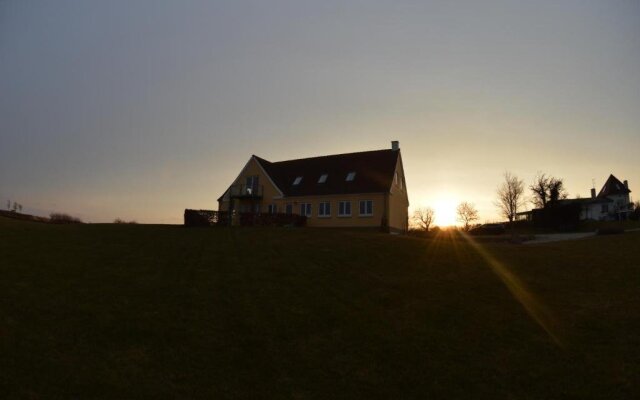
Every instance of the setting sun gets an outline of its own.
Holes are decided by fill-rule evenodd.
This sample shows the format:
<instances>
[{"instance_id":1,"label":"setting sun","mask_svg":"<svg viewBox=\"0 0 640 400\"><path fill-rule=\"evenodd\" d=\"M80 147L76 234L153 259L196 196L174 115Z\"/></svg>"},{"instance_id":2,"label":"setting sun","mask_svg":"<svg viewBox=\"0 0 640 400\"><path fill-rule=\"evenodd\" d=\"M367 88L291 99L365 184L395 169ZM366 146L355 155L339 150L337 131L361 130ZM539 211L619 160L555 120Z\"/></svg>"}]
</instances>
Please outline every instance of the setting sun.
<instances>
[{"instance_id":1,"label":"setting sun","mask_svg":"<svg viewBox=\"0 0 640 400\"><path fill-rule=\"evenodd\" d=\"M438 199L435 203L433 207L435 212L435 224L442 227L457 225L456 214L456 207L458 202L451 196L443 196Z\"/></svg>"}]
</instances>

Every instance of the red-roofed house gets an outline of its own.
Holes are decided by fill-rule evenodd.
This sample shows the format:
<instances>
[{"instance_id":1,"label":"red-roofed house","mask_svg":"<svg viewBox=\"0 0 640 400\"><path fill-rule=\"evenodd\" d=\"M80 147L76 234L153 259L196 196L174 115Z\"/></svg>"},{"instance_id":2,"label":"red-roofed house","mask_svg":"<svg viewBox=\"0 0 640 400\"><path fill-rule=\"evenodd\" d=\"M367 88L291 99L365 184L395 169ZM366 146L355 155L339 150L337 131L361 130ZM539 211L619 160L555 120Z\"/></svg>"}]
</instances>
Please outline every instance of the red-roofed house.
<instances>
[{"instance_id":1,"label":"red-roofed house","mask_svg":"<svg viewBox=\"0 0 640 400\"><path fill-rule=\"evenodd\" d=\"M408 198L402 160L398 142L394 141L391 149L342 154L275 162L270 162L253 154L238 176L218 200L218 209L222 211L299 214L307 216L307 226L330 227L382 227L394 232L405 232L408 227Z\"/></svg>"}]
</instances>

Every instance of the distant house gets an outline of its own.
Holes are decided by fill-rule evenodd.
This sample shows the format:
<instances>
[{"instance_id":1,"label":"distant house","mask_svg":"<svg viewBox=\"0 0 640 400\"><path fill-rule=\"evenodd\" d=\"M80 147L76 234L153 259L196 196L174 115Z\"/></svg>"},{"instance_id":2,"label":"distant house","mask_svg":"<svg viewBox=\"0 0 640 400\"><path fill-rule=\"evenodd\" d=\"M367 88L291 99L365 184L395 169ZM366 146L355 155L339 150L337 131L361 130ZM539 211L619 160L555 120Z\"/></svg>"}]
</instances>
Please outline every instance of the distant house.
<instances>
[{"instance_id":1,"label":"distant house","mask_svg":"<svg viewBox=\"0 0 640 400\"><path fill-rule=\"evenodd\" d=\"M393 232L405 232L408 228L408 196L399 143L394 141L391 149L324 156L275 162L271 162L254 155L249 160L236 178L218 200L218 210L239 213L270 213L299 214L307 217L307 225L319 227L382 227Z\"/></svg>"},{"instance_id":2,"label":"distant house","mask_svg":"<svg viewBox=\"0 0 640 400\"><path fill-rule=\"evenodd\" d=\"M563 200L566 201L580 201L582 206L581 219L602 220L624 220L628 218L633 211L633 207L630 197L630 192L627 179L623 183L611 174L597 195L594 188L591 189L591 198L587 199Z\"/></svg>"},{"instance_id":3,"label":"distant house","mask_svg":"<svg viewBox=\"0 0 640 400\"><path fill-rule=\"evenodd\" d=\"M630 197L630 192L627 180L622 182L611 174L597 195L595 187L591 189L591 198L564 199L557 202L558 206L580 206L580 212L579 216L580 220L627 220L633 211L633 206ZM518 214L517 219L530 219L538 210L526 211Z\"/></svg>"}]
</instances>

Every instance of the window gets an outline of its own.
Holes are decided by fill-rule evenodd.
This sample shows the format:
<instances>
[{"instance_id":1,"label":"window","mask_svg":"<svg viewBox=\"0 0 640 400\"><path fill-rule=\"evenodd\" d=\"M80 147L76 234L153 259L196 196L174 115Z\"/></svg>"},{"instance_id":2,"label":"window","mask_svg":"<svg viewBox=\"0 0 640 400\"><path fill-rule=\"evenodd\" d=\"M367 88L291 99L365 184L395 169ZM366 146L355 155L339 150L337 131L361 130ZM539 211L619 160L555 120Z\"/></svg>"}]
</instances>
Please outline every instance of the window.
<instances>
[{"instance_id":1,"label":"window","mask_svg":"<svg viewBox=\"0 0 640 400\"><path fill-rule=\"evenodd\" d=\"M255 175L256 176L247 176L246 179L246 184L243 195L244 194L252 195L253 194L258 193L259 183L259 176Z\"/></svg>"},{"instance_id":2,"label":"window","mask_svg":"<svg viewBox=\"0 0 640 400\"><path fill-rule=\"evenodd\" d=\"M269 204L268 207L268 213L271 214L276 214L277 212L277 205L275 204Z\"/></svg>"},{"instance_id":3,"label":"window","mask_svg":"<svg viewBox=\"0 0 640 400\"><path fill-rule=\"evenodd\" d=\"M601 209L601 213L608 213L609 209L608 211L608 204L602 204Z\"/></svg>"},{"instance_id":4,"label":"window","mask_svg":"<svg viewBox=\"0 0 640 400\"><path fill-rule=\"evenodd\" d=\"M253 188L253 189L257 188L257 187L259 183L259 176L255 175L256 176L247 176L246 181L246 187L249 188Z\"/></svg>"},{"instance_id":5,"label":"window","mask_svg":"<svg viewBox=\"0 0 640 400\"><path fill-rule=\"evenodd\" d=\"M402 180L402 178L398 172L396 171L394 174L394 181L395 185L402 189L403 185Z\"/></svg>"},{"instance_id":6,"label":"window","mask_svg":"<svg viewBox=\"0 0 640 400\"><path fill-rule=\"evenodd\" d=\"M359 204L359 208L360 208L359 212L360 216L372 216L373 214L373 201L371 200L361 200Z\"/></svg>"},{"instance_id":7,"label":"window","mask_svg":"<svg viewBox=\"0 0 640 400\"><path fill-rule=\"evenodd\" d=\"M331 211L330 202L321 202L319 203L318 216L321 217L330 217L331 213Z\"/></svg>"},{"instance_id":8,"label":"window","mask_svg":"<svg viewBox=\"0 0 640 400\"><path fill-rule=\"evenodd\" d=\"M350 182L354 180L355 178L356 172L349 172L346 177L346 181Z\"/></svg>"},{"instance_id":9,"label":"window","mask_svg":"<svg viewBox=\"0 0 640 400\"><path fill-rule=\"evenodd\" d=\"M319 177L318 182L319 183L325 183L327 179L328 175L327 174L323 174Z\"/></svg>"},{"instance_id":10,"label":"window","mask_svg":"<svg viewBox=\"0 0 640 400\"><path fill-rule=\"evenodd\" d=\"M288 215L292 215L293 213L293 205L291 203L287 203L285 206L285 213Z\"/></svg>"},{"instance_id":11,"label":"window","mask_svg":"<svg viewBox=\"0 0 640 400\"><path fill-rule=\"evenodd\" d=\"M311 205L310 203L301 203L300 206L300 215L302 216L311 217L312 212Z\"/></svg>"},{"instance_id":12,"label":"window","mask_svg":"<svg viewBox=\"0 0 640 400\"><path fill-rule=\"evenodd\" d=\"M340 201L339 203L339 207L338 216L351 216L351 202L349 201Z\"/></svg>"},{"instance_id":13,"label":"window","mask_svg":"<svg viewBox=\"0 0 640 400\"><path fill-rule=\"evenodd\" d=\"M294 186L299 185L303 177L302 176L298 176L298 178L297 176L293 182L293 184Z\"/></svg>"}]
</instances>

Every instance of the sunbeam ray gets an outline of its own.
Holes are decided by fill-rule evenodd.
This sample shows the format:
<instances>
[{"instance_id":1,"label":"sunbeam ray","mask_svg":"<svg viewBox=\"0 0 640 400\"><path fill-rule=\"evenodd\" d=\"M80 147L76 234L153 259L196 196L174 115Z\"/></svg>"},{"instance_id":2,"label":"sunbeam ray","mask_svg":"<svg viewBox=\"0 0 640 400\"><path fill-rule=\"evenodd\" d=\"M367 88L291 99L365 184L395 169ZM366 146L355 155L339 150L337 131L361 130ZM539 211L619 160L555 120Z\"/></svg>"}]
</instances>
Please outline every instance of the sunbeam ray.
<instances>
[{"instance_id":1,"label":"sunbeam ray","mask_svg":"<svg viewBox=\"0 0 640 400\"><path fill-rule=\"evenodd\" d=\"M548 309L528 290L520 279L505 265L483 247L468 234L462 232L461 235L484 260L491 269L502 281L513 296L524 308L529 315L548 335L552 339L554 343L560 347L565 347L558 332L558 325L555 319Z\"/></svg>"}]
</instances>

